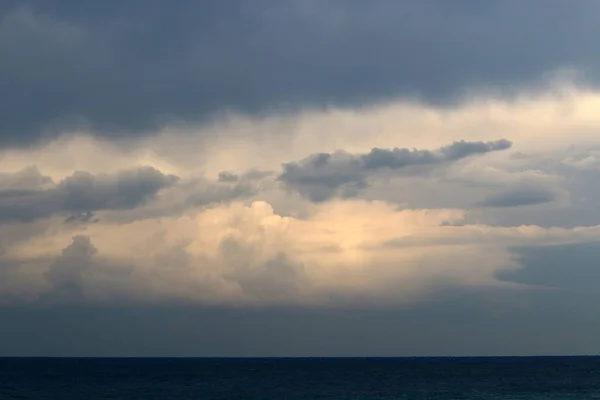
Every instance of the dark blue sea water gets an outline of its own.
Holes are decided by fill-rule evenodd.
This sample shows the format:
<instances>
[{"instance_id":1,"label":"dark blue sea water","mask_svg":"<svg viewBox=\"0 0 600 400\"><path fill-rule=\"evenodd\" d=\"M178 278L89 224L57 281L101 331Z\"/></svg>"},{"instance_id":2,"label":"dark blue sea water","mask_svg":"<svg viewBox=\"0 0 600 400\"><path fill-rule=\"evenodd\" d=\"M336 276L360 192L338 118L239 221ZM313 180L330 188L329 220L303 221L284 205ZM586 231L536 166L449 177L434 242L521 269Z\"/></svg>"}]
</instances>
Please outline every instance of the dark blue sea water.
<instances>
[{"instance_id":1,"label":"dark blue sea water","mask_svg":"<svg viewBox=\"0 0 600 400\"><path fill-rule=\"evenodd\" d=\"M201 399L312 399L532 399L600 399L600 357L542 357L538 358L407 358L337 359L326 358L288 359L24 359L0 358L0 399Z\"/></svg>"}]
</instances>

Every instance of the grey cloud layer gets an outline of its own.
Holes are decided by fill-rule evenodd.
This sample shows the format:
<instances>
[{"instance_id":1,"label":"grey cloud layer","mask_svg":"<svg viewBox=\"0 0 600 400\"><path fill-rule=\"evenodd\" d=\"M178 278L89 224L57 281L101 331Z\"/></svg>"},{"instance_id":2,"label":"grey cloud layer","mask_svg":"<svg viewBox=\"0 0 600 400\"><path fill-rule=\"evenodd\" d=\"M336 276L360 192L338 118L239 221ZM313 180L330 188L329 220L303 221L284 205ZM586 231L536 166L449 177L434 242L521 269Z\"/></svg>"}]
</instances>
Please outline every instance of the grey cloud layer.
<instances>
[{"instance_id":1,"label":"grey cloud layer","mask_svg":"<svg viewBox=\"0 0 600 400\"><path fill-rule=\"evenodd\" d=\"M556 200L559 195L559 191L546 187L521 187L493 194L488 197L482 202L479 204L485 207L515 207L548 203Z\"/></svg>"},{"instance_id":2,"label":"grey cloud layer","mask_svg":"<svg viewBox=\"0 0 600 400\"><path fill-rule=\"evenodd\" d=\"M285 214L290 211L281 188L300 194L302 198L315 202L321 202L336 198L361 198L367 200L382 200L412 208L446 208L469 209L493 225L524 222L546 226L557 224L555 207L560 207L561 200L575 201L579 211L589 208L591 201L582 202L580 197L595 198L588 187L578 183L587 171L558 170L551 168L545 172L538 171L538 164L514 166L515 171L482 177L472 177L473 166L464 160L491 152L503 151L511 147L511 141L503 139L489 142L471 142L461 141L433 150L399 148L387 149L373 148L370 152L355 154L344 151L314 154L302 159L282 164L280 171L267 172L252 170L238 174L222 171L215 180L200 176L181 179L149 167L133 169L112 174L96 175L79 171L57 183L32 166L15 173L0 173L0 221L30 221L62 214L68 224L87 224L103 220L121 223L144 219L175 215L207 205L250 200L266 200ZM527 211L520 210L521 206L539 206L545 204L549 207L525 207ZM567 209L571 214L577 210Z\"/></svg>"},{"instance_id":3,"label":"grey cloud layer","mask_svg":"<svg viewBox=\"0 0 600 400\"><path fill-rule=\"evenodd\" d=\"M411 168L430 167L456 161L470 156L508 149L511 145L510 141L503 139L498 141L486 142L470 142L460 141L433 151L401 148L387 149L374 148L367 154L352 154L342 151L334 153L324 153L312 155L300 161L283 164L283 171L279 178L287 187L297 191L303 196L315 201L324 201L334 196L351 197L356 196L360 190L368 186L367 179L375 174L388 170L405 170Z\"/></svg>"},{"instance_id":4,"label":"grey cloud layer","mask_svg":"<svg viewBox=\"0 0 600 400\"><path fill-rule=\"evenodd\" d=\"M124 211L116 217L121 222L176 214L204 205L249 198L259 193L261 182L267 182L273 178L274 173L251 170L239 175L224 171L219 174L216 182L202 177L182 180L173 175L166 175L153 167L142 167L111 174L93 175L87 172L78 171L56 183L42 173L35 167L28 167L18 172L0 174L0 221L17 221L26 222L61 214L66 216L66 222L74 224L96 222L98 211ZM470 142L460 141L433 151L400 148L390 149L375 148L365 154L352 154L341 151L331 154L325 153L313 155L297 162L290 162L282 165L282 170L277 179L287 187L316 202L327 200L335 196L348 197L358 196L369 184L368 180L388 171L401 171L408 175L475 155L507 149L512 144L505 139L491 142ZM157 197L158 192L167 190L162 198Z\"/></svg>"},{"instance_id":5,"label":"grey cloud layer","mask_svg":"<svg viewBox=\"0 0 600 400\"><path fill-rule=\"evenodd\" d=\"M95 176L86 172L77 172L54 185L47 188L42 187L25 189L13 188L0 189L0 221L29 221L50 216L61 213L86 213L103 210L123 210L132 209L145 203L154 197L158 191L175 183L178 178L172 175L166 175L151 167L146 167L123 171L110 175L99 175ZM44 178L38 170L29 168L12 176L6 175L5 181L13 180L13 186L25 185L30 181L47 183L51 182L48 178Z\"/></svg>"},{"instance_id":6,"label":"grey cloud layer","mask_svg":"<svg viewBox=\"0 0 600 400\"><path fill-rule=\"evenodd\" d=\"M0 9L0 49L4 61L0 64L1 142L25 145L54 130L83 125L112 136L151 131L169 122L200 121L222 110L261 112L284 108L366 104L397 97L407 97L443 102L480 87L510 90L539 82L545 73L569 66L588 74L588 81L597 81L600 59L591 38L600 36L599 3L593 0L570 2L551 0L543 4L513 0L441 2L378 0L369 2L292 0L287 2L231 0L183 1L143 0L88 2L61 0L50 2L27 0L2 2Z\"/></svg>"},{"instance_id":7,"label":"grey cloud layer","mask_svg":"<svg viewBox=\"0 0 600 400\"><path fill-rule=\"evenodd\" d=\"M98 218L95 212L104 211L122 212L116 218L122 222L177 214L196 207L250 197L256 193L259 181L269 175L263 172L251 171L239 176L228 173L222 173L217 181L200 177L181 180L177 176L165 174L152 167L142 167L120 171L116 173L94 175L88 172L78 171L56 183L42 173L35 167L28 167L18 172L0 174L0 222L20 221L27 222L56 215L67 215L65 222L73 224L96 222ZM161 191L166 195L162 199L157 196Z\"/></svg>"}]
</instances>

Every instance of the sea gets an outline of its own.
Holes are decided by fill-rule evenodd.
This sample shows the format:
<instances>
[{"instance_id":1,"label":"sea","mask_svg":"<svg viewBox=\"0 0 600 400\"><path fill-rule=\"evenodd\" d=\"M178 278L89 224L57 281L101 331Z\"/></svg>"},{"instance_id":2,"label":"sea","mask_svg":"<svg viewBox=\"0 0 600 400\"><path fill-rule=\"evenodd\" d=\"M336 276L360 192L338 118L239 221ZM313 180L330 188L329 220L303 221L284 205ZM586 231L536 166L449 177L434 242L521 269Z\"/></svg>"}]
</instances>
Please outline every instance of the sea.
<instances>
[{"instance_id":1,"label":"sea","mask_svg":"<svg viewBox=\"0 0 600 400\"><path fill-rule=\"evenodd\" d=\"M515 400L554 399L600 399L600 357L508 357L498 358L220 358L0 358L0 399L83 399L87 400L104 399L161 399L292 400L457 399Z\"/></svg>"}]
</instances>

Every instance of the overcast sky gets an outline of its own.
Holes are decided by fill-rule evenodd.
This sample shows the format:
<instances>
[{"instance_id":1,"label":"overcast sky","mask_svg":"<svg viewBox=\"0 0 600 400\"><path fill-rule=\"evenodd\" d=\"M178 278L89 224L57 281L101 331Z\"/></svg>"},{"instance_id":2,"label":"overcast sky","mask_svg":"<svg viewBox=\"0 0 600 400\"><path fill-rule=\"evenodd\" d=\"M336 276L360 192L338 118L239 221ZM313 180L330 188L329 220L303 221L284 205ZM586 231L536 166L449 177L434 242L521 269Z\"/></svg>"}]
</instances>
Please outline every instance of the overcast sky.
<instances>
[{"instance_id":1,"label":"overcast sky","mask_svg":"<svg viewBox=\"0 0 600 400\"><path fill-rule=\"evenodd\" d=\"M600 166L600 2L593 0L456 0L193 0L56 1L4 0L0 6L0 356L366 356L600 354Z\"/></svg>"}]
</instances>

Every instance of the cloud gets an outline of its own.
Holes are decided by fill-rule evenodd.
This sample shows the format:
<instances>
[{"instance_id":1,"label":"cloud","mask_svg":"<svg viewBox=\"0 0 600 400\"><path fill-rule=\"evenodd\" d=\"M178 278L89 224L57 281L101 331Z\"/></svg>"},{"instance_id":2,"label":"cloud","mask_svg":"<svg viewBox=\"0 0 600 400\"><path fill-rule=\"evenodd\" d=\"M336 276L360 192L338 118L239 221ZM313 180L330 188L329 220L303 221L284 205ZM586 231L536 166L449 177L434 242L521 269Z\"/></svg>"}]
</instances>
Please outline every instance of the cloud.
<instances>
[{"instance_id":1,"label":"cloud","mask_svg":"<svg viewBox=\"0 0 600 400\"><path fill-rule=\"evenodd\" d=\"M112 306L87 304L56 307L22 307L0 308L0 319L4 322L0 334L0 353L4 356L95 357L338 357L443 356L498 356L564 354L590 355L595 352L600 331L597 323L598 303L594 298L572 295L557 301L548 291L512 291L504 296L469 292L453 296L446 295L420 305L379 309L367 308L313 308L297 307L247 308L182 306L173 304L163 305ZM392 398L399 392L396 385L388 385L379 393ZM272 377L255 371L267 386ZM369 397L371 388L364 386L364 397ZM44 340L39 340L42 326ZM549 393L553 388L540 389ZM589 357L582 362L594 362ZM574 325L587 329L573 329Z\"/></svg>"},{"instance_id":2,"label":"cloud","mask_svg":"<svg viewBox=\"0 0 600 400\"><path fill-rule=\"evenodd\" d=\"M597 284L600 272L596 261L600 252L600 242L596 241L589 242L548 246L516 246L511 249L519 260L523 267L517 270L499 272L498 277L504 280L579 294L599 293Z\"/></svg>"},{"instance_id":3,"label":"cloud","mask_svg":"<svg viewBox=\"0 0 600 400\"><path fill-rule=\"evenodd\" d=\"M4 191L17 190L39 190L53 183L51 178L43 175L36 166L28 166L15 173L4 173L0 174L0 190Z\"/></svg>"},{"instance_id":4,"label":"cloud","mask_svg":"<svg viewBox=\"0 0 600 400\"><path fill-rule=\"evenodd\" d=\"M315 154L297 162L283 163L283 171L278 178L289 188L296 190L305 197L317 202L327 200L336 195L343 197L354 197L362 189L368 186L367 179L384 170L408 170L407 174L415 173L415 168L436 166L459 160L474 155L508 149L511 145L510 141L503 139L498 141L488 142L470 142L460 141L433 151L429 150L413 150L404 148L384 149L374 148L367 154L351 154L341 151L332 154L326 153Z\"/></svg>"},{"instance_id":5,"label":"cloud","mask_svg":"<svg viewBox=\"0 0 600 400\"><path fill-rule=\"evenodd\" d=\"M43 275L46 285L39 287L35 303L43 305L104 303L109 302L115 304L132 298L130 291L136 290L136 286L132 282L133 266L121 264L112 257L104 257L93 243L90 236L79 234L73 237L70 244L63 249L45 271Z\"/></svg>"},{"instance_id":6,"label":"cloud","mask_svg":"<svg viewBox=\"0 0 600 400\"><path fill-rule=\"evenodd\" d=\"M200 354L250 354L324 354L349 355L369 338L361 354L473 354L593 350L597 337L598 293L592 286L600 229L599 55L589 37L600 35L600 5L594 0L571 2L552 0L544 7L524 1L394 1L242 0L101 2L10 0L0 2L0 108L0 315L11 317L0 332L0 353L51 353L52 343L77 355L80 342L116 355L133 347L141 355L150 347L185 355L193 347ZM542 331L554 332L552 343L536 341ZM39 332L39 326L48 327L43 340L22 332ZM557 320L565 327L582 325L581 331L556 330ZM139 339L149 325L154 336L149 343ZM35 313L32 324L20 323Z\"/></svg>"},{"instance_id":7,"label":"cloud","mask_svg":"<svg viewBox=\"0 0 600 400\"><path fill-rule=\"evenodd\" d=\"M93 268L92 261L93 256L97 254L97 250L88 236L76 235L71 244L62 250L61 254L52 264L44 276L52 286L52 294L69 301L81 301L84 297L82 291L84 276L90 268Z\"/></svg>"},{"instance_id":8,"label":"cloud","mask_svg":"<svg viewBox=\"0 0 600 400\"><path fill-rule=\"evenodd\" d=\"M586 82L596 83L599 59L588 39L600 33L596 18L600 6L593 0L583 0L573 4L555 0L546 8L519 1L465 2L451 8L442 2L403 1L349 2L290 1L283 3L209 0L201 3L189 0L172 3L158 0L150 7L144 1L106 2L88 8L72 0L63 0L46 3L26 0L6 3L0 10L0 50L5 56L0 72L3 77L0 92L5 96L0 114L3 126L0 138L4 145L28 145L65 130L88 128L100 135L113 138L152 133L169 124L206 121L227 110L261 114L293 109L369 105L399 98L422 100L438 104L459 99L466 93L481 91L511 91L540 84L547 76L563 69L579 70Z\"/></svg>"},{"instance_id":9,"label":"cloud","mask_svg":"<svg viewBox=\"0 0 600 400\"><path fill-rule=\"evenodd\" d=\"M130 222L142 219L150 219L183 214L184 213L195 212L200 208L243 200L250 199L260 194L265 178L268 182L269 175L257 174L254 170L232 179L224 179L222 174L215 181L202 176L183 179L163 190L151 200L134 208L117 210L113 209L109 215L103 215L110 221L119 223Z\"/></svg>"},{"instance_id":10,"label":"cloud","mask_svg":"<svg viewBox=\"0 0 600 400\"><path fill-rule=\"evenodd\" d=\"M140 166L107 173L94 174L82 171L76 171L57 181L41 173L37 167L26 167L15 172L0 173L0 223L31 222L41 219L62 216L64 223L83 226L90 223L96 223L101 219L119 223L141 219L162 217L193 211L199 207L253 197L271 178L272 173L250 170L239 175L224 173L216 179L209 179L201 175L188 177L184 179L172 174L166 174L153 167L147 166Z\"/></svg>"},{"instance_id":11,"label":"cloud","mask_svg":"<svg viewBox=\"0 0 600 400\"><path fill-rule=\"evenodd\" d=\"M90 211L80 213L71 215L65 219L65 222L71 224L77 224L81 223L82 224L98 222L99 221L95 214L94 213Z\"/></svg>"},{"instance_id":12,"label":"cloud","mask_svg":"<svg viewBox=\"0 0 600 400\"><path fill-rule=\"evenodd\" d=\"M542 246L576 244L597 240L600 235L599 227L569 229L532 226L496 227L481 225L457 225L466 216L462 210L399 210L389 203L352 200L335 200L314 205L310 214L302 218L278 215L266 202L220 204L184 215L134 221L118 226L103 221L87 226L84 235L79 228L70 226L19 242L6 249L0 260L15 264L0 291L14 302L36 303L85 301L89 303L166 304L174 302L200 305L248 307L253 306L298 305L314 307L381 307L422 303L438 292L457 293L468 291L505 291L525 289L523 285L499 277L502 271L517 270L521 265L513 250L514 246Z\"/></svg>"},{"instance_id":13,"label":"cloud","mask_svg":"<svg viewBox=\"0 0 600 400\"><path fill-rule=\"evenodd\" d=\"M210 126L200 126L189 131L167 130L160 135L119 146L83 132L28 149L2 149L0 161L0 205L10 211L0 225L0 258L3 268L0 292L13 302L65 301L78 295L81 301L165 304L178 301L198 305L272 306L278 304L310 306L380 306L415 304L430 298L435 291L511 290L520 284L499 280L497 272L520 267L510 247L519 244L543 245L586 242L597 237L593 214L588 215L581 196L595 199L596 193L585 182L593 182L594 171L560 162L586 156L569 150L570 143L595 143L598 95L592 92L574 91L565 95L544 95L511 102L490 99L447 110L401 102L361 109L334 109L263 118L235 116ZM77 282L79 293L60 296L45 275L55 262L64 263L61 252L75 237L85 235L99 252L81 264L88 265ZM533 189L555 187L556 198L542 207L479 207L476 203L490 194L513 195L512 204L525 202ZM579 225L564 216L577 210ZM404 143L405 148L393 148L395 143ZM33 158L38 168L27 167ZM567 192L570 202L560 201ZM516 159L509 148L520 153Z\"/></svg>"},{"instance_id":14,"label":"cloud","mask_svg":"<svg viewBox=\"0 0 600 400\"><path fill-rule=\"evenodd\" d=\"M239 178L237 175L226 171L224 171L219 173L218 178L219 182L237 182Z\"/></svg>"},{"instance_id":15,"label":"cloud","mask_svg":"<svg viewBox=\"0 0 600 400\"><path fill-rule=\"evenodd\" d=\"M219 244L220 259L230 267L224 271L224 279L230 282L234 282L245 293L260 300L268 302L275 302L279 300L286 301L298 295L299 291L306 289L310 283L301 263L291 261L284 252L280 252L260 263L253 265L252 261L256 256L252 253L256 250L242 241L226 237Z\"/></svg>"},{"instance_id":16,"label":"cloud","mask_svg":"<svg viewBox=\"0 0 600 400\"><path fill-rule=\"evenodd\" d=\"M86 236L98 251L81 274L79 294L65 295L91 302L123 301L130 304L184 302L199 305L272 306L276 304L323 306L380 306L416 304L437 291L508 290L519 284L499 280L496 272L520 267L509 247L517 244L546 245L595 240L597 227L574 226L561 219L574 203L582 213L578 198L584 194L593 199L594 192L584 184L593 178L594 170L573 168L560 162L572 158L567 146L569 142L584 143L596 141L592 127L597 125L597 95L575 91L573 96L532 98L513 103L491 101L448 111L400 103L364 110L334 110L279 117L231 119L197 133L172 131L122 147L83 134L65 137L31 149L4 149L0 161L0 204L18 211L0 224L0 257L3 267L1 292L13 302L57 301L58 296L45 274L76 235ZM473 207L491 193L505 194L516 188L546 188L556 186L557 200L568 191L573 203L553 201L541 207ZM314 202L297 182L287 186L285 178L315 180L329 201ZM206 152L196 152L210 132L215 138ZM39 169L25 167L34 158ZM578 126L577 132L565 139L572 126ZM406 148L394 149L393 143L406 143ZM510 132L510 140L494 140ZM523 156L511 158L513 147ZM273 140L282 130L286 139ZM22 217L34 209L37 217Z\"/></svg>"},{"instance_id":17,"label":"cloud","mask_svg":"<svg viewBox=\"0 0 600 400\"><path fill-rule=\"evenodd\" d=\"M514 207L543 204L551 202L557 199L559 195L557 190L545 187L533 187L521 187L500 192L489 196L479 204L484 207Z\"/></svg>"},{"instance_id":18,"label":"cloud","mask_svg":"<svg viewBox=\"0 0 600 400\"><path fill-rule=\"evenodd\" d=\"M132 209L150 200L161 190L177 182L177 177L163 174L159 171L151 167L145 167L121 171L115 174L95 175L85 172L76 172L57 183L46 188L34 189L8 189L0 190L0 221L29 221L40 218L45 218L61 213L86 213L103 210L123 210ZM22 182L21 178L33 175L39 183L40 179L28 168L9 177L16 182ZM42 183L48 184L49 180L43 178Z\"/></svg>"},{"instance_id":19,"label":"cloud","mask_svg":"<svg viewBox=\"0 0 600 400\"><path fill-rule=\"evenodd\" d=\"M461 219L462 213L454 210L398 211L384 203L355 202L327 203L305 220L277 215L268 203L257 201L248 206L241 203L221 204L185 215L135 221L117 227L102 220L85 228L85 234L77 227L70 226L14 244L3 254L3 259L18 266L11 279L28 293L37 293L38 302L71 301L112 302L116 301L161 303L175 300L197 304L260 305L284 304L327 305L357 302L359 298L369 302L404 302L420 295L422 288L442 282L459 282L466 269L440 271L436 260L439 255L426 255L420 251L374 252L367 248L401 234L436 228L442 221ZM445 257L471 265L478 256L465 250ZM468 280L486 281L491 269L482 271ZM438 276L435 282L428 281L427 276L432 273ZM31 267L24 269L19 265L30 259ZM48 254L57 254L55 260L48 262ZM347 220L348 213L355 215L355 219ZM8 285L6 291L15 295Z\"/></svg>"}]
</instances>

